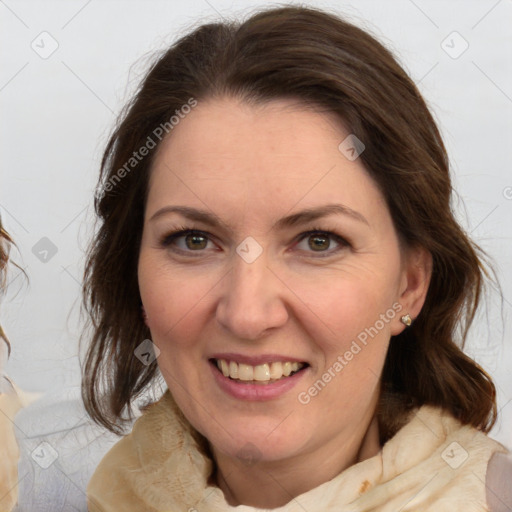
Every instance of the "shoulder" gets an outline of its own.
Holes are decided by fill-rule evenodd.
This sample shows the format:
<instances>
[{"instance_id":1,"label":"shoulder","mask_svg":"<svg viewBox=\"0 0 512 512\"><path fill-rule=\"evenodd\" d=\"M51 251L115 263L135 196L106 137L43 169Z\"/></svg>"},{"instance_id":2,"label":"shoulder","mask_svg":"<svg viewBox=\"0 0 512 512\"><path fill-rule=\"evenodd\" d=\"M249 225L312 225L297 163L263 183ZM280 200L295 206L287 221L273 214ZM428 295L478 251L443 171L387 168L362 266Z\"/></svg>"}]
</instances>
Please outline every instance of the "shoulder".
<instances>
[{"instance_id":1,"label":"shoulder","mask_svg":"<svg viewBox=\"0 0 512 512\"><path fill-rule=\"evenodd\" d=\"M86 491L87 497L87 503L90 510L105 512L121 510L127 512L144 510L144 503L140 500L138 487L143 486L155 468L155 462L165 455L165 446L158 442L165 425L162 418L165 414L167 397L164 396L157 402L143 408L143 413L133 424L131 432L124 436L113 445L100 461L88 483Z\"/></svg>"},{"instance_id":2,"label":"shoulder","mask_svg":"<svg viewBox=\"0 0 512 512\"><path fill-rule=\"evenodd\" d=\"M188 495L197 491L197 486L206 486L206 479L211 474L212 462L205 454L201 436L193 431L171 396L168 390L158 401L150 405L135 422L131 432L115 444L105 456L97 467L87 487L87 497L89 509L99 512L132 512L143 510L156 510L155 504L167 503L176 498L177 472L179 472L179 481L188 482L184 491Z\"/></svg>"},{"instance_id":3,"label":"shoulder","mask_svg":"<svg viewBox=\"0 0 512 512\"><path fill-rule=\"evenodd\" d=\"M488 506L490 512L509 512L512 508L512 453L497 452L491 458L487 467L486 482L486 493Z\"/></svg>"},{"instance_id":4,"label":"shoulder","mask_svg":"<svg viewBox=\"0 0 512 512\"><path fill-rule=\"evenodd\" d=\"M99 463L88 483L86 490L88 507L92 510L115 510L108 507L116 501L114 497L120 495L130 494L127 485L123 478L123 471L136 471L139 467L136 447L134 446L132 434L128 434L116 443L105 455ZM135 498L130 495L130 501Z\"/></svg>"}]
</instances>

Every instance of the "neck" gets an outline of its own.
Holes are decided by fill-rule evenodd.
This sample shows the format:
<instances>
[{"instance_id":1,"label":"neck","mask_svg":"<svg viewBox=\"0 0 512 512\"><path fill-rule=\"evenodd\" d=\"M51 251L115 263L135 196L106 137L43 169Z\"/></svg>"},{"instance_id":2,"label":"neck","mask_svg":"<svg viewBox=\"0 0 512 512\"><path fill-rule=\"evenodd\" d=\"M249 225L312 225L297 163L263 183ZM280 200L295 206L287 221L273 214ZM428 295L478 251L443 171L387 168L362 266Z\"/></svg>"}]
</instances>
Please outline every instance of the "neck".
<instances>
[{"instance_id":1,"label":"neck","mask_svg":"<svg viewBox=\"0 0 512 512\"><path fill-rule=\"evenodd\" d=\"M380 450L377 416L371 415L365 423L366 428L345 439L334 438L314 452L280 461L261 461L253 464L226 456L212 449L216 465L215 479L225 496L226 500L231 506L246 505L258 508L275 508L283 506L294 498L334 478L344 470L354 464L376 455Z\"/></svg>"}]
</instances>

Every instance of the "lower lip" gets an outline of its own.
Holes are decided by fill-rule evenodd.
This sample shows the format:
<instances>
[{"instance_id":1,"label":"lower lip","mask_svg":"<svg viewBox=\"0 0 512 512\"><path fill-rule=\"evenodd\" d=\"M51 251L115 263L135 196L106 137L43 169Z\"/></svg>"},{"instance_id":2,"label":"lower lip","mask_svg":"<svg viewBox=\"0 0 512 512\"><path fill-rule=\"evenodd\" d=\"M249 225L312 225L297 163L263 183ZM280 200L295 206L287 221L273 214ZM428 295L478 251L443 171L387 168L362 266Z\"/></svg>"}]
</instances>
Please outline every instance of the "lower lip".
<instances>
[{"instance_id":1,"label":"lower lip","mask_svg":"<svg viewBox=\"0 0 512 512\"><path fill-rule=\"evenodd\" d=\"M264 401L278 398L293 388L297 384L309 367L307 367L288 377L284 377L277 381L266 384L252 384L244 383L240 381L236 381L224 376L213 362L209 362L212 371L215 379L222 391L237 399L252 401Z\"/></svg>"}]
</instances>

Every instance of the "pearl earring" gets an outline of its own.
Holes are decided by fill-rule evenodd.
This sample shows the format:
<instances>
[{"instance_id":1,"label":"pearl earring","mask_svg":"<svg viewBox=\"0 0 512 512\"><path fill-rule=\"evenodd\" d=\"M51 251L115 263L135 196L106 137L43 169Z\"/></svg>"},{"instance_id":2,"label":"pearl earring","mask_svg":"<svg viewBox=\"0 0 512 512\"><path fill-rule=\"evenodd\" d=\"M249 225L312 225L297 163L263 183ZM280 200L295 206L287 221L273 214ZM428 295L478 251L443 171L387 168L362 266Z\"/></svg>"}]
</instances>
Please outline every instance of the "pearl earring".
<instances>
[{"instance_id":1,"label":"pearl earring","mask_svg":"<svg viewBox=\"0 0 512 512\"><path fill-rule=\"evenodd\" d=\"M401 322L408 327L412 324L412 319L410 315L408 314L405 315L401 317Z\"/></svg>"}]
</instances>

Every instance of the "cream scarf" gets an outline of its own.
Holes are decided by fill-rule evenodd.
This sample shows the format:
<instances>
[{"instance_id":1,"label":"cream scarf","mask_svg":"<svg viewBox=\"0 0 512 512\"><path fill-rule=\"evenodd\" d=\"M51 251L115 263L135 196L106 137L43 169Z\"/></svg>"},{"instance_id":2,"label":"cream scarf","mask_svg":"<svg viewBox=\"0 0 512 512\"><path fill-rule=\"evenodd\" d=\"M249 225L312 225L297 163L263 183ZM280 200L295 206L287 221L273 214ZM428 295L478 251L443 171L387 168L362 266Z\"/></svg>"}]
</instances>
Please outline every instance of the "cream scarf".
<instances>
[{"instance_id":1,"label":"cream scarf","mask_svg":"<svg viewBox=\"0 0 512 512\"><path fill-rule=\"evenodd\" d=\"M311 512L362 512L371 511L386 512L406 511L423 512L487 511L485 482L487 465L493 453L507 451L502 445L470 426L463 426L449 414L438 408L424 406L412 412L409 421L383 447L377 455L351 466L333 479L293 499L288 503L272 512L306 511ZM235 507L228 505L221 490L207 483L213 468L212 460L206 455L204 438L194 430L178 409L168 390L161 400L152 406L135 422L132 432L116 444L102 460L87 487L89 512L254 512L261 509L243 505Z\"/></svg>"}]
</instances>

